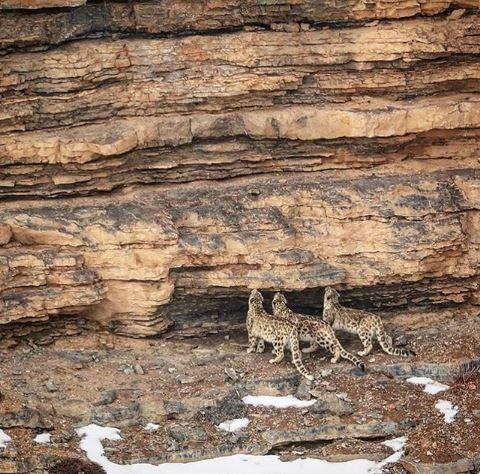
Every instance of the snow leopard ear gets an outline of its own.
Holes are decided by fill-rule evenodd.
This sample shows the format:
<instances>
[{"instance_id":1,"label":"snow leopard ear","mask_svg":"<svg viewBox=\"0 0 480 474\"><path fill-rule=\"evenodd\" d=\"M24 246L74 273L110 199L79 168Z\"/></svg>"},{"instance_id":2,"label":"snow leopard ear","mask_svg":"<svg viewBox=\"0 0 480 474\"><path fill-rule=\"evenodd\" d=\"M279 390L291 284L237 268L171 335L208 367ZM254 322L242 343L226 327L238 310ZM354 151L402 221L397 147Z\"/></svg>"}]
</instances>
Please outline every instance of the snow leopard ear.
<instances>
[{"instance_id":1,"label":"snow leopard ear","mask_svg":"<svg viewBox=\"0 0 480 474\"><path fill-rule=\"evenodd\" d=\"M263 297L261 293L256 289L253 289L250 294L249 301L249 302L258 301L263 302Z\"/></svg>"},{"instance_id":2,"label":"snow leopard ear","mask_svg":"<svg viewBox=\"0 0 480 474\"><path fill-rule=\"evenodd\" d=\"M276 292L274 296L272 301L275 303L280 302L286 302L286 298L285 297L282 293L278 292Z\"/></svg>"},{"instance_id":3,"label":"snow leopard ear","mask_svg":"<svg viewBox=\"0 0 480 474\"><path fill-rule=\"evenodd\" d=\"M339 298L339 294L336 290L331 287L327 287L325 290L325 292L324 299L327 300L334 301L338 302Z\"/></svg>"}]
</instances>

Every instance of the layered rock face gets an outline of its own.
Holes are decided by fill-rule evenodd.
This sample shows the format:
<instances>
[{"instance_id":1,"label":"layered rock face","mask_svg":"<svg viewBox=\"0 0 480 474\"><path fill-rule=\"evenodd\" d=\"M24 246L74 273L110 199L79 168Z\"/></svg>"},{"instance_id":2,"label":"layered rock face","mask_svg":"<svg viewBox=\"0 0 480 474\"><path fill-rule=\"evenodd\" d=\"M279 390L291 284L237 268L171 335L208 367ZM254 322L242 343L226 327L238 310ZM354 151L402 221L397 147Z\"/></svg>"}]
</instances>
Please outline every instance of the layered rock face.
<instances>
[{"instance_id":1,"label":"layered rock face","mask_svg":"<svg viewBox=\"0 0 480 474\"><path fill-rule=\"evenodd\" d=\"M413 2L401 0L387 2L286 0L280 2L227 0L114 2L9 0L0 4L0 283L2 332L10 336L50 325L71 331L75 320L96 323L119 334L150 337L172 329L188 334L235 327L243 320L249 289L286 290L297 307L319 311L325 284L341 289L348 304L385 310L408 306L414 311L437 305L464 305L467 311L478 303L480 240L480 16L474 0Z\"/></svg>"}]
</instances>

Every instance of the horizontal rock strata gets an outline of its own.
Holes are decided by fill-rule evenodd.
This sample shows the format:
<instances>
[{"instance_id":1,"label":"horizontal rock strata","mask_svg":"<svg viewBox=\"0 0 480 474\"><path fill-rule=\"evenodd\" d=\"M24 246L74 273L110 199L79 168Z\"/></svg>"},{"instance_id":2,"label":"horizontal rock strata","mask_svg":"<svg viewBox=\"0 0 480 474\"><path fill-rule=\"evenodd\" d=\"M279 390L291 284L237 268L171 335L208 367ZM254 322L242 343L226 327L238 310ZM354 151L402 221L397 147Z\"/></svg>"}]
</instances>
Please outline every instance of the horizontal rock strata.
<instances>
[{"instance_id":1,"label":"horizontal rock strata","mask_svg":"<svg viewBox=\"0 0 480 474\"><path fill-rule=\"evenodd\" d=\"M480 53L480 28L475 16L467 15L455 20L431 20L425 19L333 30L315 30L297 33L273 32L243 32L221 35L188 36L183 38L107 40L93 40L72 43L43 53L11 54L0 60L1 75L0 90L5 96L0 131L8 132L78 124L105 119L109 117L157 115L164 113L203 111L224 111L241 107L265 107L286 103L323 103L342 101L360 93L385 97L403 95L418 96L433 91L475 91L480 75L479 62L470 56Z\"/></svg>"},{"instance_id":2,"label":"horizontal rock strata","mask_svg":"<svg viewBox=\"0 0 480 474\"><path fill-rule=\"evenodd\" d=\"M89 198L77 203L56 200L54 210L49 203L19 203L0 213L1 218L11 231L9 246L13 249L27 245L31 248L59 245L82 254L85 264L97 274L107 288L106 300L95 307L94 313L118 330L126 325L148 334L166 326L170 309L167 304L164 319L157 310L171 300L175 289L186 296L178 312L202 312L202 305L196 310L195 297L215 294L216 288L230 290L223 298L232 297L232 290L245 299L248 288L302 290L331 284L358 287L438 278L444 280L476 278L478 257L479 205L480 171L471 169L427 173L353 177L359 172L344 171L341 178L336 171L243 179L211 184L194 183L165 189L145 189L121 197ZM458 303L469 301L471 290L462 291L462 281L454 293L443 292L440 301ZM423 300L438 299L438 295L423 292Z\"/></svg>"},{"instance_id":3,"label":"horizontal rock strata","mask_svg":"<svg viewBox=\"0 0 480 474\"><path fill-rule=\"evenodd\" d=\"M200 0L186 4L176 0L143 0L132 2L88 2L84 0L3 0L0 6L5 11L1 19L2 33L0 44L1 48L36 47L50 45L78 39L116 34L138 35L179 34L246 28L256 29L267 28L292 32L309 29L310 25L382 19L393 19L411 17L417 15L433 15L442 13L453 7L477 8L476 0L428 0L416 3L408 0L398 0L394 2L370 2L349 0L341 3L330 0L320 4L314 0L284 0L275 2L252 0L234 0L220 2L215 0ZM29 14L32 9L43 9L34 15ZM78 7L58 10L54 7Z\"/></svg>"},{"instance_id":4,"label":"horizontal rock strata","mask_svg":"<svg viewBox=\"0 0 480 474\"><path fill-rule=\"evenodd\" d=\"M187 335L238 327L244 316L246 295L251 288L289 291L292 303L306 311L319 312L324 285L336 285L349 305L385 310L478 304L480 204L480 20L470 0L378 3L355 2L319 4L308 0L277 2L200 0L186 9L182 1L99 2L7 1L0 12L0 320L10 335L21 326L43 329L51 321L90 321L124 335L153 336L173 327Z\"/></svg>"}]
</instances>

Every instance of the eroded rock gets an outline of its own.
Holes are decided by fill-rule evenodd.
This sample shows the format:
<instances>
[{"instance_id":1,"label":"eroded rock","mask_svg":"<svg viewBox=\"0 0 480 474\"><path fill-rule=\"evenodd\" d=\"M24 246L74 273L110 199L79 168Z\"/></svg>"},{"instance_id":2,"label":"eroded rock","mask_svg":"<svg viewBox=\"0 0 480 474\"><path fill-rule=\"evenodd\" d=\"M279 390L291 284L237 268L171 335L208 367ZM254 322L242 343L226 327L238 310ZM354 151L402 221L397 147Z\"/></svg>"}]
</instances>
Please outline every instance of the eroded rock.
<instances>
[{"instance_id":1,"label":"eroded rock","mask_svg":"<svg viewBox=\"0 0 480 474\"><path fill-rule=\"evenodd\" d=\"M106 390L108 391L103 391L100 395L100 397L96 404L98 406L108 405L114 402L118 398L118 394L116 390Z\"/></svg>"},{"instance_id":2,"label":"eroded rock","mask_svg":"<svg viewBox=\"0 0 480 474\"><path fill-rule=\"evenodd\" d=\"M313 397L317 399L315 403L308 409L313 413L330 416L330 415L337 416L342 416L352 414L354 411L351 401L344 400L337 394L317 389L311 392Z\"/></svg>"},{"instance_id":3,"label":"eroded rock","mask_svg":"<svg viewBox=\"0 0 480 474\"><path fill-rule=\"evenodd\" d=\"M104 405L96 407L92 410L92 418L93 422L103 425L126 426L136 424L138 424L138 419L140 415L140 404L137 402L133 402L124 406L118 406Z\"/></svg>"},{"instance_id":4,"label":"eroded rock","mask_svg":"<svg viewBox=\"0 0 480 474\"><path fill-rule=\"evenodd\" d=\"M18 427L34 429L51 429L53 426L52 416L44 410L30 407L25 407L15 411L8 411L0 414L0 428L7 428Z\"/></svg>"},{"instance_id":5,"label":"eroded rock","mask_svg":"<svg viewBox=\"0 0 480 474\"><path fill-rule=\"evenodd\" d=\"M374 438L391 436L397 433L400 427L397 423L389 421L387 422L372 422L360 424L328 424L321 426L302 429L294 431L286 431L270 430L262 434L263 439L272 447L295 443L332 440L346 438Z\"/></svg>"}]
</instances>

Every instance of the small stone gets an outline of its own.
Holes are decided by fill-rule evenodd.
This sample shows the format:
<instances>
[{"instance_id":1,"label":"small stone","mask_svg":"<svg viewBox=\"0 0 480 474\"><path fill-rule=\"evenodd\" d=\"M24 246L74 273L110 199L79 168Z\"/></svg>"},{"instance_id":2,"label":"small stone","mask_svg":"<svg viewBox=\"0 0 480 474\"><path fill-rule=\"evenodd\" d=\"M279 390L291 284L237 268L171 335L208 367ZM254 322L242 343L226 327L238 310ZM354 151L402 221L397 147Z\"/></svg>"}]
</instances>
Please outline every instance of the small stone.
<instances>
[{"instance_id":1,"label":"small stone","mask_svg":"<svg viewBox=\"0 0 480 474\"><path fill-rule=\"evenodd\" d=\"M78 370L82 370L84 367L82 363L76 363L74 366L75 369Z\"/></svg>"},{"instance_id":2,"label":"small stone","mask_svg":"<svg viewBox=\"0 0 480 474\"><path fill-rule=\"evenodd\" d=\"M351 400L346 393L342 392L341 393L337 393L336 395L339 399L347 402L351 402Z\"/></svg>"},{"instance_id":3,"label":"small stone","mask_svg":"<svg viewBox=\"0 0 480 474\"><path fill-rule=\"evenodd\" d=\"M298 399L303 400L310 400L311 398L311 382L304 378L302 378L299 384L296 392L295 395Z\"/></svg>"},{"instance_id":4,"label":"small stone","mask_svg":"<svg viewBox=\"0 0 480 474\"><path fill-rule=\"evenodd\" d=\"M333 373L332 369L323 369L320 374L321 374L322 378L327 377Z\"/></svg>"},{"instance_id":5,"label":"small stone","mask_svg":"<svg viewBox=\"0 0 480 474\"><path fill-rule=\"evenodd\" d=\"M127 367L123 369L123 371L126 375L130 375L135 373L135 371L133 367L129 366L127 366Z\"/></svg>"},{"instance_id":6,"label":"small stone","mask_svg":"<svg viewBox=\"0 0 480 474\"><path fill-rule=\"evenodd\" d=\"M53 425L51 418L51 414L44 409L38 407L38 409L26 406L17 411L5 412L0 412L0 425L3 429L17 427L37 429L37 428L46 429L51 429Z\"/></svg>"},{"instance_id":7,"label":"small stone","mask_svg":"<svg viewBox=\"0 0 480 474\"><path fill-rule=\"evenodd\" d=\"M45 383L45 386L49 392L56 392L60 389L59 388L56 384L49 380Z\"/></svg>"},{"instance_id":8,"label":"small stone","mask_svg":"<svg viewBox=\"0 0 480 474\"><path fill-rule=\"evenodd\" d=\"M171 367L167 369L170 374L172 374L176 372L176 368L172 367Z\"/></svg>"},{"instance_id":9,"label":"small stone","mask_svg":"<svg viewBox=\"0 0 480 474\"><path fill-rule=\"evenodd\" d=\"M325 390L331 392L336 391L336 387L335 387L331 385L326 381L321 381L320 384ZM312 391L311 393L313 394Z\"/></svg>"},{"instance_id":10,"label":"small stone","mask_svg":"<svg viewBox=\"0 0 480 474\"><path fill-rule=\"evenodd\" d=\"M138 402L134 402L125 406L115 407L101 406L95 409L93 413L93 421L99 424L106 425L113 423L119 425L120 423L129 425L132 420L138 419L140 412L140 406Z\"/></svg>"},{"instance_id":11,"label":"small stone","mask_svg":"<svg viewBox=\"0 0 480 474\"><path fill-rule=\"evenodd\" d=\"M97 406L108 405L112 403L117 399L118 395L116 390L107 390L109 391L105 391L101 392L101 395L99 400L93 405Z\"/></svg>"},{"instance_id":12,"label":"small stone","mask_svg":"<svg viewBox=\"0 0 480 474\"><path fill-rule=\"evenodd\" d=\"M234 368L225 368L224 370L226 375L234 382L238 380L239 378Z\"/></svg>"},{"instance_id":13,"label":"small stone","mask_svg":"<svg viewBox=\"0 0 480 474\"><path fill-rule=\"evenodd\" d=\"M74 438L74 434L72 432L66 431L62 431L60 435L59 433L56 437L57 442L61 444L63 443L67 443L73 439Z\"/></svg>"},{"instance_id":14,"label":"small stone","mask_svg":"<svg viewBox=\"0 0 480 474\"><path fill-rule=\"evenodd\" d=\"M335 394L331 393L326 393L319 390L313 390L312 395L317 399L315 403L309 409L310 412L321 415L327 415L342 416L352 414L354 410L350 403L346 401L339 399Z\"/></svg>"},{"instance_id":15,"label":"small stone","mask_svg":"<svg viewBox=\"0 0 480 474\"><path fill-rule=\"evenodd\" d=\"M168 452L180 451L181 447L177 441L173 439L169 440L169 443L166 449L167 451Z\"/></svg>"},{"instance_id":16,"label":"small stone","mask_svg":"<svg viewBox=\"0 0 480 474\"><path fill-rule=\"evenodd\" d=\"M71 399L67 400L61 400L56 403L55 408L56 414L60 416L69 418L76 422L80 423L85 423L90 420L90 405L86 401L77 399Z\"/></svg>"},{"instance_id":17,"label":"small stone","mask_svg":"<svg viewBox=\"0 0 480 474\"><path fill-rule=\"evenodd\" d=\"M198 381L198 379L194 377L184 377L186 378L182 378L179 380L181 384L190 384L194 383Z\"/></svg>"},{"instance_id":18,"label":"small stone","mask_svg":"<svg viewBox=\"0 0 480 474\"><path fill-rule=\"evenodd\" d=\"M33 342L34 341L28 340L27 343L32 349L38 349L38 345Z\"/></svg>"},{"instance_id":19,"label":"small stone","mask_svg":"<svg viewBox=\"0 0 480 474\"><path fill-rule=\"evenodd\" d=\"M189 427L177 425L178 426L173 426L168 429L168 433L175 441L180 442L203 442L207 441L208 437L206 432L201 428Z\"/></svg>"},{"instance_id":20,"label":"small stone","mask_svg":"<svg viewBox=\"0 0 480 474\"><path fill-rule=\"evenodd\" d=\"M166 400L163 402L164 408L164 412L168 415L174 415L184 413L187 411L187 406L183 403L178 401L170 400Z\"/></svg>"},{"instance_id":21,"label":"small stone","mask_svg":"<svg viewBox=\"0 0 480 474\"><path fill-rule=\"evenodd\" d=\"M243 27L244 31L250 32L253 31L258 31L263 29L257 26L246 25Z\"/></svg>"},{"instance_id":22,"label":"small stone","mask_svg":"<svg viewBox=\"0 0 480 474\"><path fill-rule=\"evenodd\" d=\"M457 9L453 11L446 17L450 20L454 20L458 19L464 15L466 11L465 9Z\"/></svg>"},{"instance_id":23,"label":"small stone","mask_svg":"<svg viewBox=\"0 0 480 474\"><path fill-rule=\"evenodd\" d=\"M224 339L228 341L229 339L230 341L230 335L226 335L225 334Z\"/></svg>"},{"instance_id":24,"label":"small stone","mask_svg":"<svg viewBox=\"0 0 480 474\"><path fill-rule=\"evenodd\" d=\"M139 375L144 375L145 373L144 369L143 368L140 364L135 364L134 369L135 373Z\"/></svg>"}]
</instances>

